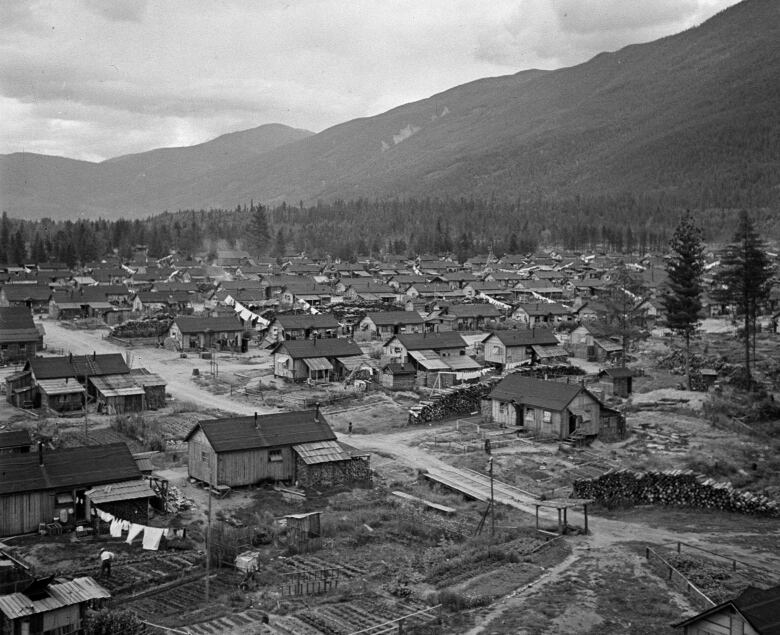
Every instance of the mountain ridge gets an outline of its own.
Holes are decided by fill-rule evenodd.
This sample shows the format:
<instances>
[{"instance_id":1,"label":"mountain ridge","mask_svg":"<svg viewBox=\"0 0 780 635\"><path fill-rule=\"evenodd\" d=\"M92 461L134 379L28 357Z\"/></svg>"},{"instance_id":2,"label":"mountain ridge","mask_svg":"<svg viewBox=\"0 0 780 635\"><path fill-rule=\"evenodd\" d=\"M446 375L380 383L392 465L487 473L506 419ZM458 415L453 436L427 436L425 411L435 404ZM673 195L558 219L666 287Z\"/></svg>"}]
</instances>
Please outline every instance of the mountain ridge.
<instances>
[{"instance_id":1,"label":"mountain ridge","mask_svg":"<svg viewBox=\"0 0 780 635\"><path fill-rule=\"evenodd\" d=\"M113 190L86 185L89 196L77 202L90 216L106 208L134 216L170 209L228 207L253 200L271 203L359 198L494 196L517 200L627 191L673 196L696 202L729 205L765 205L777 202L780 179L780 84L775 75L780 63L780 4L771 0L746 0L723 11L698 26L658 40L598 54L582 64L549 71L535 69L493 78L482 78L370 117L357 118L237 161L214 164L176 181L170 179L140 192L126 176L111 176L123 187ZM18 199L8 211L12 212L34 201ZM56 186L64 177L46 175Z\"/></svg>"}]
</instances>

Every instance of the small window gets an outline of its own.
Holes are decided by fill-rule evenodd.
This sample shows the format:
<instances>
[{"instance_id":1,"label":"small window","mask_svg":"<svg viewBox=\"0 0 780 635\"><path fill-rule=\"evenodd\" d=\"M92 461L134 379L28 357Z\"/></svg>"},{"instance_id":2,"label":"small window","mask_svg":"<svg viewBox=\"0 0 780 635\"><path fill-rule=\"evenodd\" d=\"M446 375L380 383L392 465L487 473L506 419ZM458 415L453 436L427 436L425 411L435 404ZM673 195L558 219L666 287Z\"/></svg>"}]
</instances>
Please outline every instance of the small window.
<instances>
[{"instance_id":1,"label":"small window","mask_svg":"<svg viewBox=\"0 0 780 635\"><path fill-rule=\"evenodd\" d=\"M202 451L201 454L201 460L204 462L208 462L208 454L206 451Z\"/></svg>"},{"instance_id":2,"label":"small window","mask_svg":"<svg viewBox=\"0 0 780 635\"><path fill-rule=\"evenodd\" d=\"M275 449L273 450L269 450L269 462L280 462L283 460L282 455L282 449Z\"/></svg>"},{"instance_id":3,"label":"small window","mask_svg":"<svg viewBox=\"0 0 780 635\"><path fill-rule=\"evenodd\" d=\"M543 422L546 423L550 423L552 419L552 414L550 411L544 410L543 413Z\"/></svg>"}]
</instances>

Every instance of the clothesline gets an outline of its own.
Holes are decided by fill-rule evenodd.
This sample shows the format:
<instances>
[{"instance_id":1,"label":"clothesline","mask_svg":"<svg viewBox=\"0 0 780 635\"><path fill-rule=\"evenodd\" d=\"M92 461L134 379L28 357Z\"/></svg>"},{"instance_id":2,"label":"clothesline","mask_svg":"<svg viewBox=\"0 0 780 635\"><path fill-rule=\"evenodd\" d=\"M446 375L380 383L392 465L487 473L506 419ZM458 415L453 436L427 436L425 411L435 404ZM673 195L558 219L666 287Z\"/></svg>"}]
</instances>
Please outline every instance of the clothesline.
<instances>
[{"instance_id":1,"label":"clothesline","mask_svg":"<svg viewBox=\"0 0 780 635\"><path fill-rule=\"evenodd\" d=\"M249 309L229 295L224 299L225 305L232 306L242 321L251 323L253 328L259 324L263 329L270 325L269 321Z\"/></svg>"},{"instance_id":2,"label":"clothesline","mask_svg":"<svg viewBox=\"0 0 780 635\"><path fill-rule=\"evenodd\" d=\"M186 533L186 529L172 528L164 528L152 527L131 522L117 517L112 514L98 508L94 507L95 514L103 521L109 524L109 533L111 537L118 538L122 538L123 531L128 533L125 542L132 544L134 540L143 534L142 541L142 547L146 550L158 550L161 539L164 535L167 539L172 539L176 537L185 537Z\"/></svg>"}]
</instances>

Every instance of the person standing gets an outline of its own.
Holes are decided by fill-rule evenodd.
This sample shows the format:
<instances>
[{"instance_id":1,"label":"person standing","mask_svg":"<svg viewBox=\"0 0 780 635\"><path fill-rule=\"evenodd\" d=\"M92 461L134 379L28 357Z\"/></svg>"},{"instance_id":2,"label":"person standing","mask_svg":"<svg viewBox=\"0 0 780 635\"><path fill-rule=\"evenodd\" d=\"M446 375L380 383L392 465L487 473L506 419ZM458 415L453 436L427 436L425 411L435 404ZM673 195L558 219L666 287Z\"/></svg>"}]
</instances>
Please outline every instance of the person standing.
<instances>
[{"instance_id":1,"label":"person standing","mask_svg":"<svg viewBox=\"0 0 780 635\"><path fill-rule=\"evenodd\" d=\"M101 549L100 554L101 567L100 574L101 579L105 575L106 578L110 578L111 574L111 563L114 557L113 553L105 549Z\"/></svg>"}]
</instances>

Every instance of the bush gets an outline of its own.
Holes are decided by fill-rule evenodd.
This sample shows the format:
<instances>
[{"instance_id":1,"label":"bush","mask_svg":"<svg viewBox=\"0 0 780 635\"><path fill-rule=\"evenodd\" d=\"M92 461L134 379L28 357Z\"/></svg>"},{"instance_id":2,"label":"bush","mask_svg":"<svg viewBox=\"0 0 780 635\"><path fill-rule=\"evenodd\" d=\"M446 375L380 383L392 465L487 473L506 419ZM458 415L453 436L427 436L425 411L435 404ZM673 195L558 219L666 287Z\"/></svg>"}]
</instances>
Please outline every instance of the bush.
<instances>
[{"instance_id":1,"label":"bush","mask_svg":"<svg viewBox=\"0 0 780 635\"><path fill-rule=\"evenodd\" d=\"M98 612L91 612L87 617L84 624L84 631L85 635L139 635L145 631L145 626L137 616L131 610L112 610L104 609Z\"/></svg>"}]
</instances>

